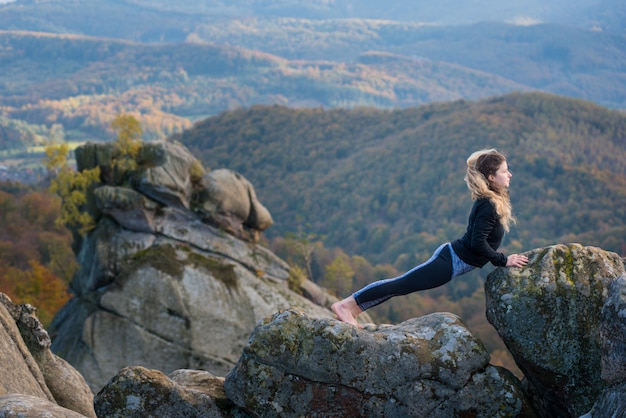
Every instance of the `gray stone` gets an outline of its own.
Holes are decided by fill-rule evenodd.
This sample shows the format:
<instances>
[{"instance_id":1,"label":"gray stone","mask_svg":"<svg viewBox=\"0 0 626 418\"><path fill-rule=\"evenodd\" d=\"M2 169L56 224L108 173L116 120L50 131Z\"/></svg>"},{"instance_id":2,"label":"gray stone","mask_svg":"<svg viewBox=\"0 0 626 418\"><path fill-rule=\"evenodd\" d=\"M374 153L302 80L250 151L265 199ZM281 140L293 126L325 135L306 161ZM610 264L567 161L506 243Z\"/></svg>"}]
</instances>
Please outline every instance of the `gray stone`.
<instances>
[{"instance_id":1,"label":"gray stone","mask_svg":"<svg viewBox=\"0 0 626 418\"><path fill-rule=\"evenodd\" d=\"M608 290L608 295L601 311L600 333L601 347L602 351L601 374L602 379L609 385L614 385L626 382L626 277L623 275L611 283Z\"/></svg>"},{"instance_id":2,"label":"gray stone","mask_svg":"<svg viewBox=\"0 0 626 418\"><path fill-rule=\"evenodd\" d=\"M22 338L16 322L19 318L18 307L12 303L6 295L0 293L0 354L0 368L2 372L0 380L0 395L11 393L17 393L34 396L54 402L54 398L46 385L44 377L28 348Z\"/></svg>"},{"instance_id":3,"label":"gray stone","mask_svg":"<svg viewBox=\"0 0 626 418\"><path fill-rule=\"evenodd\" d=\"M94 142L87 142L74 150L75 160L76 158L77 171L90 170L100 166L101 171L104 170L103 174L106 179L106 170L113 165L114 159L120 154L114 145L110 143ZM110 184L116 184L111 179Z\"/></svg>"},{"instance_id":4,"label":"gray stone","mask_svg":"<svg viewBox=\"0 0 626 418\"><path fill-rule=\"evenodd\" d=\"M17 393L13 393L5 395L0 395L0 417L5 418L59 418L85 418L85 416L77 412L65 408L45 399L35 396Z\"/></svg>"},{"instance_id":5,"label":"gray stone","mask_svg":"<svg viewBox=\"0 0 626 418\"><path fill-rule=\"evenodd\" d=\"M192 191L191 170L197 162L196 158L182 144L163 141L156 141L148 143L144 143L143 148L148 148L139 154L144 159L138 160L139 168L132 179L132 184L135 189L149 198L164 205L179 208L189 208Z\"/></svg>"},{"instance_id":6,"label":"gray stone","mask_svg":"<svg viewBox=\"0 0 626 418\"><path fill-rule=\"evenodd\" d=\"M390 416L439 417L461 416L465 414L480 417L533 416L525 399L518 380L511 374L488 364L489 356L481 342L475 338L457 317L451 314L439 313L409 320L395 326L370 326L360 329L332 319L312 318L295 308L275 314L256 327L237 365L226 377L225 388L227 395L240 407L256 417L300 417Z\"/></svg>"},{"instance_id":7,"label":"gray stone","mask_svg":"<svg viewBox=\"0 0 626 418\"><path fill-rule=\"evenodd\" d=\"M603 391L593 408L589 413L582 416L579 418L621 418L626 417L626 383L622 383L611 387Z\"/></svg>"},{"instance_id":8,"label":"gray stone","mask_svg":"<svg viewBox=\"0 0 626 418\"><path fill-rule=\"evenodd\" d=\"M41 401L34 403L36 409L44 402L51 403L76 412L88 417L95 417L93 406L93 395L82 376L68 363L51 352L50 347L51 341L47 332L42 326L36 315L36 309L28 304L16 305L5 295L0 293L0 351L2 355L0 359L0 394L21 394L30 398L4 398L2 407L5 414L26 408L26 404L33 404L32 397Z\"/></svg>"},{"instance_id":9,"label":"gray stone","mask_svg":"<svg viewBox=\"0 0 626 418\"><path fill-rule=\"evenodd\" d=\"M158 370L152 370L141 367L129 367L120 371L96 396L94 402L97 415L101 417L139 418L143 417L194 418L224 418L232 416L231 409L235 408L232 403L222 409L209 394L202 390L189 388L177 383Z\"/></svg>"},{"instance_id":10,"label":"gray stone","mask_svg":"<svg viewBox=\"0 0 626 418\"><path fill-rule=\"evenodd\" d=\"M262 231L270 227L273 223L270 212L260 203L256 196L254 188L250 182L238 173L227 169L218 169L205 174L200 191L194 195L194 210L201 214L203 218L236 236L243 239L256 240L256 231Z\"/></svg>"},{"instance_id":11,"label":"gray stone","mask_svg":"<svg viewBox=\"0 0 626 418\"><path fill-rule=\"evenodd\" d=\"M333 316L330 311L288 290L289 266L265 247L241 239L205 222L198 214L189 209L189 200L194 177L198 181L202 176L195 159L187 149L178 143L157 142L143 145L137 159L137 167L122 174L109 167L118 156L114 145L88 144L78 152L81 167L109 170L92 196L101 215L95 228L83 239L78 255L80 269L72 281L71 288L76 295L54 318L51 328L56 336L51 348L81 371L93 391L97 391L123 367L138 365L169 372L179 369L199 368L224 375L234 366L250 333L258 321L276 311L291 306L298 306L318 316ZM252 186L246 179L227 170L219 170L207 178L221 178L220 187L213 188L212 202L222 215L241 217L242 226L259 231L271 225L271 216L257 199Z\"/></svg>"},{"instance_id":12,"label":"gray stone","mask_svg":"<svg viewBox=\"0 0 626 418\"><path fill-rule=\"evenodd\" d=\"M140 193L126 187L103 186L95 189L94 194L96 206L101 213L111 216L118 224L124 228L134 231L152 233L154 232L154 219L156 210L161 206L149 199Z\"/></svg>"},{"instance_id":13,"label":"gray stone","mask_svg":"<svg viewBox=\"0 0 626 418\"><path fill-rule=\"evenodd\" d=\"M605 314L613 318L603 318L602 312L610 287L624 274L624 263L618 255L593 247L584 247L578 244L558 245L529 252L529 264L524 268L498 268L489 275L485 284L487 304L487 317L503 339L529 383L528 389L541 416L577 417L589 410L607 385L601 376L603 352L603 342L600 331L604 324L611 322L615 327L623 329L624 320L615 317L613 306L604 308ZM626 353L622 352L617 358L625 359Z\"/></svg>"},{"instance_id":14,"label":"gray stone","mask_svg":"<svg viewBox=\"0 0 626 418\"><path fill-rule=\"evenodd\" d=\"M280 309L298 306L317 316L332 317L332 312L288 290L289 266L266 248L240 240L202 222L190 211L167 207L161 209L154 219L155 234L127 230L105 216L85 239L78 258L81 266L71 285L76 295L55 317L51 327L56 336L52 346L53 351L69 361L85 378L95 393L116 373L126 366L139 365L169 373L178 369L202 369L223 376L233 367L257 322Z\"/></svg>"}]
</instances>

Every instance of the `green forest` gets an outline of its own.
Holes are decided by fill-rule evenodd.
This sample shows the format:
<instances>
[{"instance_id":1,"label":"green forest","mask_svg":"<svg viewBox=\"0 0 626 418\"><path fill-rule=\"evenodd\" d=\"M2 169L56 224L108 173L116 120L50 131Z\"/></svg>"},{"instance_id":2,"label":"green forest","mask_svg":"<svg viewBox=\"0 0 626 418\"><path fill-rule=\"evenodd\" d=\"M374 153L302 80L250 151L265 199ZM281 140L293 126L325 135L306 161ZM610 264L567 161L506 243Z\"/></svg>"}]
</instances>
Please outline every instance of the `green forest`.
<instances>
[{"instance_id":1,"label":"green forest","mask_svg":"<svg viewBox=\"0 0 626 418\"><path fill-rule=\"evenodd\" d=\"M537 93L515 93L478 102L458 101L397 110L359 109L291 109L279 106L260 106L224 113L197 123L193 128L173 137L191 149L208 168L232 168L250 179L260 198L276 218L276 224L267 234L275 236L304 227L324 237L326 243L366 257L377 263L389 262L402 271L424 258L438 242L457 238L464 230L471 200L463 180L466 159L473 150L494 147L507 154L513 173L511 193L515 213L519 221L507 238L509 249L516 251L567 241L577 241L619 252L624 252L626 158L626 115L578 100Z\"/></svg>"}]
</instances>

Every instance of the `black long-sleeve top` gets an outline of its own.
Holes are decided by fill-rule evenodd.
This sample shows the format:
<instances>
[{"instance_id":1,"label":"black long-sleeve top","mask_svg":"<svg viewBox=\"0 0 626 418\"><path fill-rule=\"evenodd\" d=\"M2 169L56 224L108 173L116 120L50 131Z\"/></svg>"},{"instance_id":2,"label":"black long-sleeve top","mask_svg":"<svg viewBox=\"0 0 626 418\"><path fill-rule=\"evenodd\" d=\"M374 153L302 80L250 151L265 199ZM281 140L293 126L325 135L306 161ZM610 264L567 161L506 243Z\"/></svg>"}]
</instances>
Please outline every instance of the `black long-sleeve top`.
<instances>
[{"instance_id":1,"label":"black long-sleeve top","mask_svg":"<svg viewBox=\"0 0 626 418\"><path fill-rule=\"evenodd\" d=\"M484 266L488 261L495 266L506 266L507 258L505 254L496 251L500 246L505 230L500 222L494 206L489 199L482 198L475 201L469 216L467 231L461 238L454 241L451 244L455 252L461 260L468 264L479 268Z\"/></svg>"}]
</instances>

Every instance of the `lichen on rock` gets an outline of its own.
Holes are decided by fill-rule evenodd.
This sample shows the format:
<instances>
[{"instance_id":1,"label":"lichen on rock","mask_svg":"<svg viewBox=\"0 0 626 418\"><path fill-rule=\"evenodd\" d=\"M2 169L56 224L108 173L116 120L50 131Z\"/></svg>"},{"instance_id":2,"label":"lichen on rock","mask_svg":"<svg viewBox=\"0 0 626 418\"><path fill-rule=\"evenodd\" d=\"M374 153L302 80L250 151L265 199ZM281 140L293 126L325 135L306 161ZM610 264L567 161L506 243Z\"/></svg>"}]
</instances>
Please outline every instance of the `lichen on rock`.
<instances>
[{"instance_id":1,"label":"lichen on rock","mask_svg":"<svg viewBox=\"0 0 626 418\"><path fill-rule=\"evenodd\" d=\"M569 244L528 251L529 263L522 269L499 268L489 275L485 284L487 304L487 317L503 339L529 383L529 389L541 414L545 416L579 416L589 411L607 383L601 377L604 340L601 335L601 329L618 320L615 315L603 317L602 313L610 288L624 273L624 261L616 254L593 247L585 247L579 244ZM626 355L621 355L622 361L626 360Z\"/></svg>"},{"instance_id":2,"label":"lichen on rock","mask_svg":"<svg viewBox=\"0 0 626 418\"><path fill-rule=\"evenodd\" d=\"M363 330L335 320L310 317L296 308L276 313L256 327L237 365L226 377L225 385L226 393L239 407L258 417L400 416L431 417L459 416L478 410L477 417L533 416L518 380L511 374L488 364L489 356L482 344L454 314L439 313L409 320L397 325L370 326Z\"/></svg>"}]
</instances>

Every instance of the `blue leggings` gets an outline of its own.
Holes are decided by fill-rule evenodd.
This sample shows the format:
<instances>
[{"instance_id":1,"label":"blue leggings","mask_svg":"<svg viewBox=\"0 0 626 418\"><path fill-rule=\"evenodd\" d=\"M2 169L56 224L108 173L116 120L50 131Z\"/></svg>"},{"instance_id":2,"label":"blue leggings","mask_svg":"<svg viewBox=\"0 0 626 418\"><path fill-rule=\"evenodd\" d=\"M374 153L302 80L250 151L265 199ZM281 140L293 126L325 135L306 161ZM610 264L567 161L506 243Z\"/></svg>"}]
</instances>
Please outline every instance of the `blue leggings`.
<instances>
[{"instance_id":1,"label":"blue leggings","mask_svg":"<svg viewBox=\"0 0 626 418\"><path fill-rule=\"evenodd\" d=\"M475 267L467 264L458 257L448 242L439 247L428 261L417 266L400 276L393 278L376 281L352 294L360 308L364 311L381 303L395 296L405 295L414 292L438 287L448 282L453 278L475 269Z\"/></svg>"}]
</instances>

